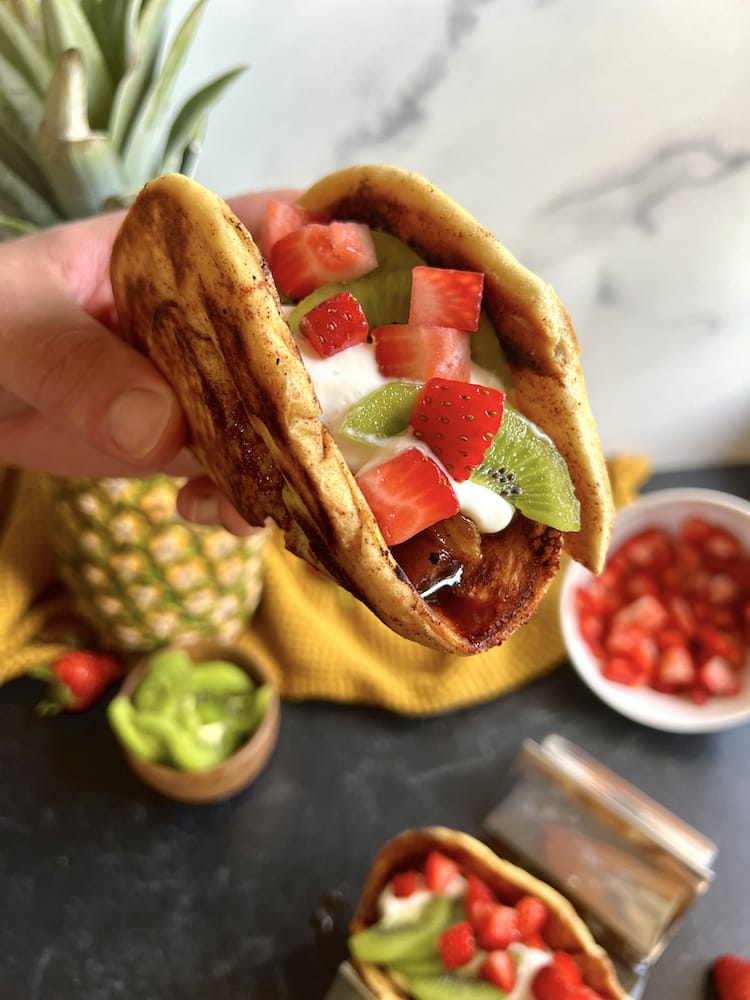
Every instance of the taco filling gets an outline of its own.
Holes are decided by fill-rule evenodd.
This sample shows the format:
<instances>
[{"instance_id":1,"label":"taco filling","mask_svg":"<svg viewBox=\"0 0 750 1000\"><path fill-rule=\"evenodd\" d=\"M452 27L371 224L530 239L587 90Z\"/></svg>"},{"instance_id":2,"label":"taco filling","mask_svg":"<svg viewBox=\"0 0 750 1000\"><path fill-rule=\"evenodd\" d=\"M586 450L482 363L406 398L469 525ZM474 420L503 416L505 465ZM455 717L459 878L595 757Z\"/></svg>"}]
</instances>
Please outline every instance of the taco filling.
<instances>
[{"instance_id":1,"label":"taco filling","mask_svg":"<svg viewBox=\"0 0 750 1000\"><path fill-rule=\"evenodd\" d=\"M428 266L414 250L395 237L355 222L322 223L316 214L297 206L273 201L268 204L262 244L278 289L289 301L302 291L308 294L286 307L288 321L321 405L321 416L355 477L396 560L424 599L437 602L443 589L459 586L467 563L481 560L481 537L507 528L516 509L538 522L564 532L580 530L580 506L565 462L549 436L505 401L513 378L483 304L484 273Z\"/></svg>"},{"instance_id":2,"label":"taco filling","mask_svg":"<svg viewBox=\"0 0 750 1000\"><path fill-rule=\"evenodd\" d=\"M261 525L271 518L282 531L287 548L354 594L397 634L448 653L473 654L500 644L533 615L558 569L562 547L596 573L603 564L611 528L612 504L606 470L583 383L575 334L554 292L522 266L467 213L422 178L394 167L354 167L323 178L291 206L272 202L260 240L263 254L225 202L188 178L171 174L148 183L133 202L115 242L110 273L123 337L148 355L171 383L189 420L192 451L249 523Z\"/></svg>"}]
</instances>

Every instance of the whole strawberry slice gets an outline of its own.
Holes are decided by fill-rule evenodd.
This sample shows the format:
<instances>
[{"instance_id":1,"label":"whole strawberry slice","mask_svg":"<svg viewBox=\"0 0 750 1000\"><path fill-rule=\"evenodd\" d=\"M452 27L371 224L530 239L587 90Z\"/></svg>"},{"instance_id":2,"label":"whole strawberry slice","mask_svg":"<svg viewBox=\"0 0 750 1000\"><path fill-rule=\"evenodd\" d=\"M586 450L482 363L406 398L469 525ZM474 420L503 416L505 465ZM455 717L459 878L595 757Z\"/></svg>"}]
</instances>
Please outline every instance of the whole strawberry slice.
<instances>
[{"instance_id":1,"label":"whole strawberry slice","mask_svg":"<svg viewBox=\"0 0 750 1000\"><path fill-rule=\"evenodd\" d=\"M65 713L76 713L86 711L99 701L114 683L123 676L124 668L119 658L111 654L85 650L73 650L60 656L48 667L35 671L34 676L48 682L47 695L37 704L37 712L42 715Z\"/></svg>"},{"instance_id":2,"label":"whole strawberry slice","mask_svg":"<svg viewBox=\"0 0 750 1000\"><path fill-rule=\"evenodd\" d=\"M718 957L713 965L712 972L713 981L717 994L718 1000L750 1000L750 960L733 954L725 954Z\"/></svg>"},{"instance_id":3,"label":"whole strawberry slice","mask_svg":"<svg viewBox=\"0 0 750 1000\"><path fill-rule=\"evenodd\" d=\"M388 545L395 545L412 537L425 528L458 512L459 502L449 480L436 462L416 447L405 450L377 466L360 473L356 478Z\"/></svg>"},{"instance_id":4,"label":"whole strawberry slice","mask_svg":"<svg viewBox=\"0 0 750 1000\"><path fill-rule=\"evenodd\" d=\"M321 302L302 317L299 329L319 356L327 358L347 348L366 341L370 329L361 305L351 292L342 291Z\"/></svg>"},{"instance_id":5,"label":"whole strawberry slice","mask_svg":"<svg viewBox=\"0 0 750 1000\"><path fill-rule=\"evenodd\" d=\"M466 382L435 378L428 381L418 395L410 419L410 424L416 437L424 442L443 464L453 478L459 482L467 480L473 471L481 462L502 421L505 397L505 393L499 390Z\"/></svg>"}]
</instances>

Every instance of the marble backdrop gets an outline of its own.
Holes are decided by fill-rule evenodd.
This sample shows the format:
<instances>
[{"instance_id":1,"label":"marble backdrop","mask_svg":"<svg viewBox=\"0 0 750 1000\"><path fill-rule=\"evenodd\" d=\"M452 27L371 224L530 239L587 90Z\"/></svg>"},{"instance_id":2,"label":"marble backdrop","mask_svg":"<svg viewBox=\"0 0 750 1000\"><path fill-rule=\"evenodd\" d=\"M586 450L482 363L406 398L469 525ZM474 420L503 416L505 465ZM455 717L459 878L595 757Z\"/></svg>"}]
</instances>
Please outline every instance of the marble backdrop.
<instances>
[{"instance_id":1,"label":"marble backdrop","mask_svg":"<svg viewBox=\"0 0 750 1000\"><path fill-rule=\"evenodd\" d=\"M744 0L234 0L210 0L186 72L185 88L239 62L249 66L213 113L196 178L226 196L255 188L305 185L327 171L358 162L391 162L422 173L474 213L526 264L552 284L571 314L580 342L589 393L606 452L647 452L658 470L750 459L750 3Z\"/></svg>"}]
</instances>

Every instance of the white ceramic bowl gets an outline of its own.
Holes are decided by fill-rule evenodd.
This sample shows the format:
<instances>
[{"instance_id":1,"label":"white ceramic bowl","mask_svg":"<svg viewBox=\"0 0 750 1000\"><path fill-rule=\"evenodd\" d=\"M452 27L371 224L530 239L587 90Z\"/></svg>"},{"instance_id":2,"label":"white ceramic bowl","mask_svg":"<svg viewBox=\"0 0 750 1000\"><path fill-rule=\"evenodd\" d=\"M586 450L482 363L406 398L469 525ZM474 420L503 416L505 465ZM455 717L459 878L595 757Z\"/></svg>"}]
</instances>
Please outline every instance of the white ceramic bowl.
<instances>
[{"instance_id":1,"label":"white ceramic bowl","mask_svg":"<svg viewBox=\"0 0 750 1000\"><path fill-rule=\"evenodd\" d=\"M737 696L725 698L712 697L704 705L697 705L680 696L660 693L648 687L630 687L610 681L603 676L600 665L579 632L573 599L576 589L592 579L592 574L577 563L570 563L562 583L560 603L561 626L568 654L577 672L590 689L612 708L628 718L652 728L675 733L705 733L729 728L750 721L750 666L746 665L743 672L743 688ZM686 517L696 515L723 526L737 537L746 551L750 551L750 502L722 492L696 488L676 488L646 494L617 513L610 548L612 552L629 537L653 525L673 533Z\"/></svg>"}]
</instances>

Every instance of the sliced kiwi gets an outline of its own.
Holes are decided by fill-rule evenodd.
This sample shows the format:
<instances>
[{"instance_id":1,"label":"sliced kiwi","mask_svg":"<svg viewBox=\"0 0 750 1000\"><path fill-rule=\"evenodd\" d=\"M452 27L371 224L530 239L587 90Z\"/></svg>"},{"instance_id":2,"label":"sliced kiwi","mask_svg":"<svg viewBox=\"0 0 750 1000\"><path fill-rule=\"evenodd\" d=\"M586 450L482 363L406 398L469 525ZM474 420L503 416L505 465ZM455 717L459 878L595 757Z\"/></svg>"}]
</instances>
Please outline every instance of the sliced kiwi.
<instances>
[{"instance_id":1,"label":"sliced kiwi","mask_svg":"<svg viewBox=\"0 0 750 1000\"><path fill-rule=\"evenodd\" d=\"M382 445L390 438L402 433L408 425L413 405L422 383L403 380L396 380L385 384L361 399L347 412L336 431L354 440L378 446Z\"/></svg>"},{"instance_id":2,"label":"sliced kiwi","mask_svg":"<svg viewBox=\"0 0 750 1000\"><path fill-rule=\"evenodd\" d=\"M580 527L580 504L575 495L567 465L550 438L518 411L506 405L501 426L485 454L482 464L471 474L471 480L494 491L505 498L528 518L562 531L578 531Z\"/></svg>"},{"instance_id":3,"label":"sliced kiwi","mask_svg":"<svg viewBox=\"0 0 750 1000\"><path fill-rule=\"evenodd\" d=\"M435 953L437 936L453 922L454 910L450 899L442 894L432 897L415 915L414 919L395 924L375 924L351 936L349 940L350 950L355 959L380 964L387 964L404 958L419 959L429 957Z\"/></svg>"},{"instance_id":4,"label":"sliced kiwi","mask_svg":"<svg viewBox=\"0 0 750 1000\"><path fill-rule=\"evenodd\" d=\"M474 363L489 371L494 372L500 379L504 388L509 389L513 383L512 374L506 357L503 351L493 325L486 312L482 310L480 314L480 321L477 331L471 335L471 356Z\"/></svg>"},{"instance_id":5,"label":"sliced kiwi","mask_svg":"<svg viewBox=\"0 0 750 1000\"><path fill-rule=\"evenodd\" d=\"M388 963L389 969L399 972L409 979L414 978L418 979L438 977L444 974L446 970L442 960L437 950L431 954L419 959L408 957Z\"/></svg>"},{"instance_id":6,"label":"sliced kiwi","mask_svg":"<svg viewBox=\"0 0 750 1000\"><path fill-rule=\"evenodd\" d=\"M299 324L303 316L317 305L341 291L349 291L360 303L365 313L370 328L393 323L406 323L408 319L412 277L411 270L402 270L375 271L364 277L346 283L323 285L301 300L288 316L289 325L295 333L299 333Z\"/></svg>"},{"instance_id":7,"label":"sliced kiwi","mask_svg":"<svg viewBox=\"0 0 750 1000\"><path fill-rule=\"evenodd\" d=\"M294 333L299 333L299 322L303 316L322 301L343 290L350 291L360 302L367 318L370 328L391 323L406 323L408 319L411 291L411 272L414 267L424 262L413 250L400 240L390 234L373 230L372 234L379 266L364 277L347 282L321 286L300 301L287 318Z\"/></svg>"},{"instance_id":8,"label":"sliced kiwi","mask_svg":"<svg viewBox=\"0 0 750 1000\"><path fill-rule=\"evenodd\" d=\"M489 982L449 973L433 977L407 978L410 995L417 1000L501 1000L510 994Z\"/></svg>"},{"instance_id":9,"label":"sliced kiwi","mask_svg":"<svg viewBox=\"0 0 750 1000\"><path fill-rule=\"evenodd\" d=\"M374 242L378 264L376 271L371 273L381 273L394 270L410 270L414 267L425 263L419 254L398 238L388 233L377 230L370 230Z\"/></svg>"}]
</instances>

